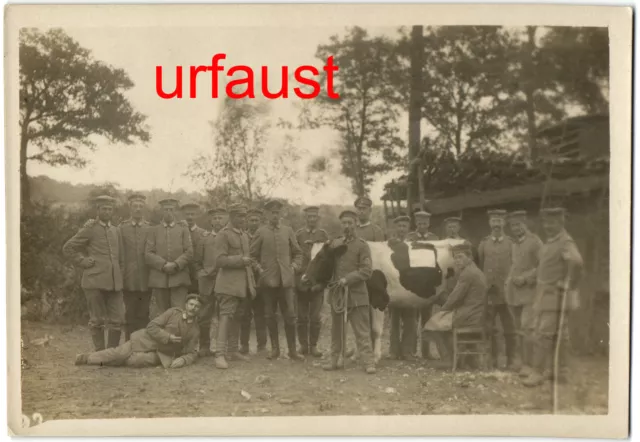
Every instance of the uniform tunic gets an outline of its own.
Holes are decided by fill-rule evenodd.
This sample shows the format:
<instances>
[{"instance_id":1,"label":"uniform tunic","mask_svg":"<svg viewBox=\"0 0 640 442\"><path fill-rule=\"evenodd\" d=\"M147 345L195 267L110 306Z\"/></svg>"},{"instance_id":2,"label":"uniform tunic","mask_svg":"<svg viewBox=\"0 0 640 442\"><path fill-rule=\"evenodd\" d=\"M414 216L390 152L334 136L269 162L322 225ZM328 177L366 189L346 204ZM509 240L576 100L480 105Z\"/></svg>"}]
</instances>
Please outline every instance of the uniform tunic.
<instances>
[{"instance_id":1,"label":"uniform tunic","mask_svg":"<svg viewBox=\"0 0 640 442\"><path fill-rule=\"evenodd\" d=\"M200 248L200 244L203 239L203 234L207 232L206 230L195 224L189 228L191 241L193 248L193 258L189 265L190 272L191 288L194 292L198 290L197 284L198 278L198 271L201 267L201 263L197 261L199 261L199 257L198 252Z\"/></svg>"},{"instance_id":2,"label":"uniform tunic","mask_svg":"<svg viewBox=\"0 0 640 442\"><path fill-rule=\"evenodd\" d=\"M151 224L144 220L137 222L131 218L121 223L118 227L122 240L124 260L123 275L123 283L125 291L136 291L146 292L148 288L149 269L145 261L145 245L147 232Z\"/></svg>"},{"instance_id":3,"label":"uniform tunic","mask_svg":"<svg viewBox=\"0 0 640 442\"><path fill-rule=\"evenodd\" d=\"M434 241L439 240L439 237L435 234L431 232L427 232L426 234L423 234L417 231L412 231L414 232L410 232L407 236L407 241Z\"/></svg>"},{"instance_id":4,"label":"uniform tunic","mask_svg":"<svg viewBox=\"0 0 640 442\"><path fill-rule=\"evenodd\" d=\"M186 224L173 222L169 224L162 223L149 229L145 252L146 263L150 266L149 277L149 288L162 288L187 287L191 284L188 265L193 258L194 252L189 231ZM163 265L171 261L178 265L178 271L172 275L162 272Z\"/></svg>"},{"instance_id":5,"label":"uniform tunic","mask_svg":"<svg viewBox=\"0 0 640 442\"><path fill-rule=\"evenodd\" d=\"M121 291L123 287L122 282L122 273L123 259L120 236L117 228L110 223L104 223L98 220L91 221L86 224L70 239L63 245L63 254L67 257L72 259L75 264L83 268L81 287L85 289L93 289L109 291ZM89 267L87 263L87 258L93 258L95 264Z\"/></svg>"},{"instance_id":6,"label":"uniform tunic","mask_svg":"<svg viewBox=\"0 0 640 442\"><path fill-rule=\"evenodd\" d=\"M478 326L483 324L484 318L484 313L487 300L487 282L485 276L475 264L471 261L459 274L457 283L453 290L449 295L445 303L442 307L442 311L453 311L453 327L459 327Z\"/></svg>"},{"instance_id":7,"label":"uniform tunic","mask_svg":"<svg viewBox=\"0 0 640 442\"><path fill-rule=\"evenodd\" d=\"M347 247L345 253L336 258L333 281L339 281L342 277L346 279L349 289L349 307L364 306L369 306L369 300L366 282L372 275L372 265L371 252L369 247L365 240L361 238L353 238L346 241ZM345 242L344 236L335 240L334 247L339 244Z\"/></svg>"},{"instance_id":8,"label":"uniform tunic","mask_svg":"<svg viewBox=\"0 0 640 442\"><path fill-rule=\"evenodd\" d=\"M214 246L217 235L214 231L210 232L206 231L202 233L201 238L198 242L198 247L195 253L195 267L197 271L198 285L198 291L200 295L206 297L213 294L215 283L216 273L215 250Z\"/></svg>"},{"instance_id":9,"label":"uniform tunic","mask_svg":"<svg viewBox=\"0 0 640 442\"><path fill-rule=\"evenodd\" d=\"M489 291L489 298L490 304L503 304L506 302L504 292L505 284L512 262L512 242L508 237L504 235L498 238L489 235L482 240L478 248L480 267L483 271L485 275L488 287L494 289Z\"/></svg>"},{"instance_id":10,"label":"uniform tunic","mask_svg":"<svg viewBox=\"0 0 640 442\"><path fill-rule=\"evenodd\" d=\"M369 222L368 223L359 225L356 228L355 234L366 241L377 242L385 241L386 237L382 229L378 226Z\"/></svg>"},{"instance_id":11,"label":"uniform tunic","mask_svg":"<svg viewBox=\"0 0 640 442\"><path fill-rule=\"evenodd\" d=\"M255 297L255 285L252 268L246 266L243 262L243 258L248 258L250 250L248 235L244 232L229 225L219 232L215 239L213 260L216 264L217 272L215 287L216 294L221 294L241 298L245 298L249 293L251 297Z\"/></svg>"},{"instance_id":12,"label":"uniform tunic","mask_svg":"<svg viewBox=\"0 0 640 442\"><path fill-rule=\"evenodd\" d=\"M288 226L279 224L276 226L269 225L258 228L251 243L251 256L259 262L263 270L259 283L260 287L279 288L293 288L295 283L294 278L294 271L292 267L292 263L297 263L298 267L301 267L302 259L302 251L297 241L293 230Z\"/></svg>"},{"instance_id":13,"label":"uniform tunic","mask_svg":"<svg viewBox=\"0 0 640 442\"><path fill-rule=\"evenodd\" d=\"M508 304L512 306L518 306L532 304L535 292L536 278L538 262L538 257L542 242L538 236L531 232L526 232L522 237L513 239L513 245L512 252L513 262L506 283L506 299ZM512 281L518 276L524 279L523 285L518 286Z\"/></svg>"},{"instance_id":14,"label":"uniform tunic","mask_svg":"<svg viewBox=\"0 0 640 442\"><path fill-rule=\"evenodd\" d=\"M567 273L567 265L572 264L578 271L582 270L583 260L573 238L564 229L560 234L550 239L541 247L539 255L539 263L537 273L537 287L534 308L540 311L560 311L562 291L558 289L558 283L562 283ZM567 310L573 310L579 307L577 292L577 283L581 275L578 273L572 277L573 286L569 289L566 305Z\"/></svg>"}]
</instances>

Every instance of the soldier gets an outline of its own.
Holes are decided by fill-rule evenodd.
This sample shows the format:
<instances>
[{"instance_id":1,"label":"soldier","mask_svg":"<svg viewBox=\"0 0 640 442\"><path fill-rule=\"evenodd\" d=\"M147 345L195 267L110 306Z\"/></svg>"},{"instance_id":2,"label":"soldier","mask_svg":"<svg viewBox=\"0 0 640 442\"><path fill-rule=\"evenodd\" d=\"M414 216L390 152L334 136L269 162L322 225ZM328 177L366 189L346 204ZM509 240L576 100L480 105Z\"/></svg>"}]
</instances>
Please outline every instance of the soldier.
<instances>
[{"instance_id":1,"label":"soldier","mask_svg":"<svg viewBox=\"0 0 640 442\"><path fill-rule=\"evenodd\" d=\"M206 230L200 227L196 223L196 218L198 217L200 210L199 204L192 202L188 202L179 207L182 213L189 230L194 253L194 256L189 265L189 275L191 280L191 284L189 288L190 293L198 293L197 280L198 282L197 272L201 267L201 263L198 263L198 254L199 244L203 235Z\"/></svg>"},{"instance_id":2,"label":"soldier","mask_svg":"<svg viewBox=\"0 0 640 442\"><path fill-rule=\"evenodd\" d=\"M536 275L538 264L538 254L543 243L537 235L529 231L527 224L527 212L522 210L509 213L509 226L513 236L513 262L507 278L505 290L507 303L512 311L515 322L516 333L519 337L519 355L522 366L520 376L525 377L529 376L531 372L531 361L533 341L533 317L532 304L535 293Z\"/></svg>"},{"instance_id":3,"label":"soldier","mask_svg":"<svg viewBox=\"0 0 640 442\"><path fill-rule=\"evenodd\" d=\"M455 286L444 302L440 311L432 316L424 327L426 339L432 339L437 342L443 368L449 368L451 364L452 345L449 341L453 327L473 327L482 325L484 318L484 313L487 300L487 282L485 277L472 260L471 244L466 242L452 247L452 252L457 270L459 275Z\"/></svg>"},{"instance_id":4,"label":"soldier","mask_svg":"<svg viewBox=\"0 0 640 442\"><path fill-rule=\"evenodd\" d=\"M124 310L122 278L123 256L120 236L117 228L111 224L115 203L115 199L109 196L100 196L95 199L97 210L97 219L88 221L75 235L64 244L62 251L65 256L72 259L75 264L83 269L81 286L85 294L89 315L89 324L95 351L105 350L105 330L107 330L107 347L118 347L121 335L121 327L124 321Z\"/></svg>"},{"instance_id":5,"label":"soldier","mask_svg":"<svg viewBox=\"0 0 640 442\"><path fill-rule=\"evenodd\" d=\"M506 281L512 262L512 241L505 235L504 230L506 211L502 210L488 210L488 216L492 233L483 239L478 248L478 254L480 267L483 271L487 280L489 305L489 319L491 326L495 327L496 316L499 316L504 336L508 370L515 370L515 328L513 315L506 302L504 290ZM494 366L498 366L497 343L495 329L492 335L493 362Z\"/></svg>"},{"instance_id":6,"label":"soldier","mask_svg":"<svg viewBox=\"0 0 640 442\"><path fill-rule=\"evenodd\" d=\"M532 387L540 385L547 379L553 377L553 371L556 347L560 345L557 362L559 370L557 382L567 382L568 334L568 313L579 308L579 298L578 289L583 269L583 259L573 239L565 229L565 210L561 208L548 208L541 211L542 223L547 241L542 245L539 255L539 263L536 278L536 291L533 305L535 334L535 343L532 361L533 371L523 382L525 386Z\"/></svg>"},{"instance_id":7,"label":"soldier","mask_svg":"<svg viewBox=\"0 0 640 442\"><path fill-rule=\"evenodd\" d=\"M337 286L331 289L332 330L331 337L331 362L323 367L326 370L330 371L339 369L339 361L342 350L344 329L343 318L344 313L340 310L339 305L347 309L347 319L351 324L356 340L356 345L365 365L366 373L373 375L376 371L371 344L370 329L370 314L369 300L366 282L372 275L372 268L371 251L365 240L356 236L356 224L358 216L355 212L347 210L342 212L339 217L342 225L344 235L332 241L333 245L347 244L347 249L344 254L336 257L331 285ZM337 290L348 286L348 303L337 302L335 296L341 295Z\"/></svg>"},{"instance_id":8,"label":"soldier","mask_svg":"<svg viewBox=\"0 0 640 442\"><path fill-rule=\"evenodd\" d=\"M129 340L132 333L140 329L145 328L149 321L150 292L148 286L149 271L145 259L145 245L147 232L151 224L143 218L146 200L144 195L134 193L128 197L131 217L120 224L118 228L122 241L122 251L124 264L123 269L123 277L125 312L125 341Z\"/></svg>"},{"instance_id":9,"label":"soldier","mask_svg":"<svg viewBox=\"0 0 640 442\"><path fill-rule=\"evenodd\" d=\"M174 199L166 199L159 202L162 208L163 216L161 223L149 229L145 250L145 256L146 262L149 267L149 286L152 291L152 298L156 311L151 315L155 317L171 307L183 307L191 282L189 272L189 264L193 258L194 253L189 230L186 222L175 222L175 212L179 202Z\"/></svg>"},{"instance_id":10,"label":"soldier","mask_svg":"<svg viewBox=\"0 0 640 442\"><path fill-rule=\"evenodd\" d=\"M302 356L298 354L296 347L296 303L294 285L294 274L300 270L302 258L302 253L291 227L282 225L280 221L282 205L279 201L273 200L266 203L265 208L268 220L268 225L258 228L251 244L251 256L258 261L262 271L259 284L260 290L265 302L265 316L270 337L272 349L269 359L277 359L280 355L277 319L275 315L278 304L285 323L284 327L289 351L289 358L293 360L304 360Z\"/></svg>"},{"instance_id":11,"label":"soldier","mask_svg":"<svg viewBox=\"0 0 640 442\"><path fill-rule=\"evenodd\" d=\"M386 237L382 229L378 226L371 223L372 205L372 200L363 196L356 199L354 203L358 216L358 220L359 222L356 229L355 234L366 241L373 241L378 242L385 241Z\"/></svg>"},{"instance_id":12,"label":"soldier","mask_svg":"<svg viewBox=\"0 0 640 442\"><path fill-rule=\"evenodd\" d=\"M251 300L246 300L247 305L245 309L245 313L242 320L242 324L240 334L240 353L245 354L249 354L249 344L252 319L254 320L257 345L257 353L260 354L266 352L267 335L267 331L264 308L264 299L259 289L256 287L256 297ZM259 209L253 208L248 211L247 222L247 233L251 242L262 222L263 212ZM258 281L259 275L254 271L254 278Z\"/></svg>"},{"instance_id":13,"label":"soldier","mask_svg":"<svg viewBox=\"0 0 640 442\"><path fill-rule=\"evenodd\" d=\"M409 241L436 241L440 238L435 234L429 231L431 214L425 211L417 211L414 215L416 226L416 231L409 233L407 239ZM432 312L432 305L430 305L421 309L419 313L420 317L420 327L422 328L431 316ZM423 358L427 359L430 358L429 350L426 342L423 342L422 351ZM417 345L417 336L416 338L416 347Z\"/></svg>"},{"instance_id":14,"label":"soldier","mask_svg":"<svg viewBox=\"0 0 640 442\"><path fill-rule=\"evenodd\" d=\"M218 208L211 209L207 212L210 217L211 231L215 233L219 232L223 228L227 222L228 212L222 207L216 207Z\"/></svg>"},{"instance_id":15,"label":"soldier","mask_svg":"<svg viewBox=\"0 0 640 442\"><path fill-rule=\"evenodd\" d=\"M390 332L390 343L389 358L394 359L403 359L412 360L417 344L417 313L416 309L410 308L404 308L390 307L389 310L391 323ZM394 244L402 242L409 241L410 218L407 216L400 216L394 219L395 228L395 237L389 240L389 245L393 250Z\"/></svg>"},{"instance_id":16,"label":"soldier","mask_svg":"<svg viewBox=\"0 0 640 442\"><path fill-rule=\"evenodd\" d=\"M298 273L296 280L298 311L298 338L301 346L300 353L304 355L311 355L315 357L322 357L322 353L317 347L321 329L321 313L324 300L324 286L312 286L302 281ZM303 250L302 265L302 270L305 271L311 259L311 249L314 243L323 243L329 240L328 232L317 227L319 219L319 208L315 206L310 206L304 209L306 226L296 231L296 240Z\"/></svg>"},{"instance_id":17,"label":"soldier","mask_svg":"<svg viewBox=\"0 0 640 442\"><path fill-rule=\"evenodd\" d=\"M449 217L444 220L445 232L446 238L453 239L462 239L459 233L460 231L462 221L460 217Z\"/></svg>"},{"instance_id":18,"label":"soldier","mask_svg":"<svg viewBox=\"0 0 640 442\"><path fill-rule=\"evenodd\" d=\"M217 233L221 227L220 219L227 212L222 208L217 208L206 211L210 215L212 231L203 231L199 240L195 254L194 266L196 271L198 286L198 292L201 296L202 304L198 320L200 328L200 334L199 357L205 357L210 356L214 352L217 321L217 317L215 311L216 303L214 291L217 269L215 263L214 248L215 240Z\"/></svg>"},{"instance_id":19,"label":"soldier","mask_svg":"<svg viewBox=\"0 0 640 442\"><path fill-rule=\"evenodd\" d=\"M199 336L196 318L201 303L197 294L189 294L186 299L185 305L181 308L171 308L152 321L144 328L133 333L130 340L117 347L86 354L80 354L76 356L75 365L121 366L136 367L162 366L166 368L175 369L191 365L197 358L196 350Z\"/></svg>"},{"instance_id":20,"label":"soldier","mask_svg":"<svg viewBox=\"0 0 640 442\"><path fill-rule=\"evenodd\" d=\"M239 204L235 204L229 208L230 217L229 222L216 236L214 247L214 260L218 269L215 285L215 293L217 305L218 322L216 342L215 366L220 369L228 369L227 357L231 360L247 361L249 358L239 353L238 344L241 320L244 313L245 299L255 297L255 285L253 269L255 263L250 257L250 248L248 235L244 230L246 222L247 210L245 206Z\"/></svg>"}]
</instances>

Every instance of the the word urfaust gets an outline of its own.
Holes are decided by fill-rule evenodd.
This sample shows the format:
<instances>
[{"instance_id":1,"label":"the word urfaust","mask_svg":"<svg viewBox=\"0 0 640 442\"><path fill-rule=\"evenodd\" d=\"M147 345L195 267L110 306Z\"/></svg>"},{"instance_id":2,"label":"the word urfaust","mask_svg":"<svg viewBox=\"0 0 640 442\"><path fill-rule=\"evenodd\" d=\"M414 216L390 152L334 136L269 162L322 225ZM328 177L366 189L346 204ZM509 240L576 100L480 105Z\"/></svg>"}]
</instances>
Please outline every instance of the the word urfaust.
<instances>
[{"instance_id":1,"label":"the word urfaust","mask_svg":"<svg viewBox=\"0 0 640 442\"><path fill-rule=\"evenodd\" d=\"M229 68L226 72L227 77L231 77L238 73L245 74L242 78L235 78L227 83L225 89L226 95L231 99L255 98L254 83L254 71L247 65L237 65ZM212 57L211 65L189 66L189 98L197 98L196 79L199 74L205 75L210 71L212 83L211 98L218 98L219 73L225 71L225 67L220 65L220 61L226 59L226 54L217 54ZM311 99L317 97L321 91L320 82L312 77L317 77L321 74L316 67L309 65L305 65L295 68L294 77L299 84L306 86L312 90L294 87L293 91L300 99ZM268 87L269 71L268 66L261 66L261 87L262 95L268 99L289 98L289 66L281 66L281 85L279 91L270 91ZM156 91L158 96L164 99L183 98L183 66L176 66L175 88L170 92L166 92L163 82L163 66L156 66ZM338 66L333 64L333 56L327 58L327 64L322 68L326 73L327 97L338 100L339 96L333 89L333 73L338 71Z\"/></svg>"}]
</instances>

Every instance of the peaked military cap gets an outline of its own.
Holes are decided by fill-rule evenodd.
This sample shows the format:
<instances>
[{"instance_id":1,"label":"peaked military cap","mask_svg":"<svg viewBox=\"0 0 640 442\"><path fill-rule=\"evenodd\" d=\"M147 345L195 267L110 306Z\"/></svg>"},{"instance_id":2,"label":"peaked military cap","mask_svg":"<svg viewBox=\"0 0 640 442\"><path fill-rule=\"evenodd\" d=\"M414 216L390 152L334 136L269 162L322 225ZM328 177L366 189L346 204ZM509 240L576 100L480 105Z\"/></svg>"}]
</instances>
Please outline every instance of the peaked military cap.
<instances>
[{"instance_id":1,"label":"peaked military cap","mask_svg":"<svg viewBox=\"0 0 640 442\"><path fill-rule=\"evenodd\" d=\"M217 208L212 208L207 211L207 214L211 215L218 214L223 214L227 213L227 210L225 208L221 207L215 207Z\"/></svg>"},{"instance_id":2,"label":"peaked military cap","mask_svg":"<svg viewBox=\"0 0 640 442\"><path fill-rule=\"evenodd\" d=\"M463 243L452 246L451 249L452 254L461 253L465 253L470 254L472 253L472 249L471 245L468 241L464 241Z\"/></svg>"},{"instance_id":3,"label":"peaked military cap","mask_svg":"<svg viewBox=\"0 0 640 442\"><path fill-rule=\"evenodd\" d=\"M527 214L528 213L524 210L516 210L518 211L514 211L508 214L508 218L511 219L526 218Z\"/></svg>"},{"instance_id":4,"label":"peaked military cap","mask_svg":"<svg viewBox=\"0 0 640 442\"><path fill-rule=\"evenodd\" d=\"M108 195L102 195L98 196L93 200L97 207L106 206L114 206L116 202L115 198L112 197Z\"/></svg>"},{"instance_id":5,"label":"peaked military cap","mask_svg":"<svg viewBox=\"0 0 640 442\"><path fill-rule=\"evenodd\" d=\"M360 196L355 200L354 205L356 207L360 207L364 206L365 207L372 207L373 204L371 199L365 196Z\"/></svg>"},{"instance_id":6,"label":"peaked military cap","mask_svg":"<svg viewBox=\"0 0 640 442\"><path fill-rule=\"evenodd\" d=\"M198 203L194 202L187 202L181 206L181 210L189 209L190 208L199 209L200 207L200 205Z\"/></svg>"},{"instance_id":7,"label":"peaked military cap","mask_svg":"<svg viewBox=\"0 0 640 442\"><path fill-rule=\"evenodd\" d=\"M303 208L303 212L311 214L318 214L320 209L316 206L309 206L304 209Z\"/></svg>"},{"instance_id":8,"label":"peaked military cap","mask_svg":"<svg viewBox=\"0 0 640 442\"><path fill-rule=\"evenodd\" d=\"M339 216L339 219L341 219L345 217L350 217L356 220L357 220L358 216L354 211L350 210L345 210L341 212Z\"/></svg>"},{"instance_id":9,"label":"peaked military cap","mask_svg":"<svg viewBox=\"0 0 640 442\"><path fill-rule=\"evenodd\" d=\"M185 299L185 304L189 301L193 299L194 300L196 300L202 304L202 300L200 295L195 293L190 293L192 294L188 294Z\"/></svg>"},{"instance_id":10,"label":"peaked military cap","mask_svg":"<svg viewBox=\"0 0 640 442\"><path fill-rule=\"evenodd\" d=\"M234 204L229 207L229 213L234 214L247 214L247 209L245 205L241 204Z\"/></svg>"},{"instance_id":11,"label":"peaked military cap","mask_svg":"<svg viewBox=\"0 0 640 442\"><path fill-rule=\"evenodd\" d=\"M144 202L146 201L146 197L143 195L139 193L133 193L128 197L128 201L130 202L137 201Z\"/></svg>"},{"instance_id":12,"label":"peaked military cap","mask_svg":"<svg viewBox=\"0 0 640 442\"><path fill-rule=\"evenodd\" d=\"M263 215L263 211L257 208L252 208L247 211L248 215L261 216Z\"/></svg>"},{"instance_id":13,"label":"peaked military cap","mask_svg":"<svg viewBox=\"0 0 640 442\"><path fill-rule=\"evenodd\" d=\"M282 202L278 201L280 200L273 199L266 202L264 206L266 210L267 209L270 210L276 209L281 209L283 206Z\"/></svg>"},{"instance_id":14,"label":"peaked military cap","mask_svg":"<svg viewBox=\"0 0 640 442\"><path fill-rule=\"evenodd\" d=\"M454 222L457 223L461 223L462 221L463 220L459 217L455 217L449 217L444 220L445 225L446 224Z\"/></svg>"},{"instance_id":15,"label":"peaked military cap","mask_svg":"<svg viewBox=\"0 0 640 442\"><path fill-rule=\"evenodd\" d=\"M414 215L415 218L429 218L431 217L431 213L424 211L420 210L422 211L415 212Z\"/></svg>"},{"instance_id":16,"label":"peaked military cap","mask_svg":"<svg viewBox=\"0 0 640 442\"><path fill-rule=\"evenodd\" d=\"M402 216L399 216L394 219L394 223L396 223L405 222L410 223L410 217L405 215L400 215Z\"/></svg>"},{"instance_id":17,"label":"peaked military cap","mask_svg":"<svg viewBox=\"0 0 640 442\"><path fill-rule=\"evenodd\" d=\"M159 201L159 205L164 206L171 206L176 207L179 205L179 201L175 199L171 198L167 198Z\"/></svg>"},{"instance_id":18,"label":"peaked military cap","mask_svg":"<svg viewBox=\"0 0 640 442\"><path fill-rule=\"evenodd\" d=\"M495 217L503 218L505 217L507 213L506 210L498 209L494 209L492 210L488 210L487 213L490 218Z\"/></svg>"},{"instance_id":19,"label":"peaked military cap","mask_svg":"<svg viewBox=\"0 0 640 442\"><path fill-rule=\"evenodd\" d=\"M566 214L566 209L559 207L555 207L551 208L545 208L540 211L540 215L543 217L552 218L563 218Z\"/></svg>"}]
</instances>

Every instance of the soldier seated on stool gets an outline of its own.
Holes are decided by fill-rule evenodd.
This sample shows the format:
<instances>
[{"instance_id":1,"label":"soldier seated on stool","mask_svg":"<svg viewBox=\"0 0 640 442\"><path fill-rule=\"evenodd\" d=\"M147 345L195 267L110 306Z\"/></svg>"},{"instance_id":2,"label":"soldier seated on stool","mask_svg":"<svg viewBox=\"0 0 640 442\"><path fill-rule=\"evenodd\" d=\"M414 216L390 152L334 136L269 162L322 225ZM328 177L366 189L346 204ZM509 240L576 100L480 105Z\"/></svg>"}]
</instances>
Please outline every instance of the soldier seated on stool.
<instances>
[{"instance_id":1,"label":"soldier seated on stool","mask_svg":"<svg viewBox=\"0 0 640 442\"><path fill-rule=\"evenodd\" d=\"M179 368L192 364L197 358L197 349L199 334L197 315L201 305L199 296L195 294L189 294L183 308L171 308L150 322L145 329L138 330L132 334L130 340L117 347L91 353L76 355L75 365L93 365L147 367L161 365L165 368Z\"/></svg>"},{"instance_id":2,"label":"soldier seated on stool","mask_svg":"<svg viewBox=\"0 0 640 442\"><path fill-rule=\"evenodd\" d=\"M451 340L453 328L482 326L484 321L484 315L487 299L487 285L485 277L473 261L472 256L471 245L466 242L452 247L455 265L459 272L456 284L443 305L440 312L433 315L424 327L425 338L432 339L436 342L442 361L442 368L450 368L452 363L452 347Z\"/></svg>"}]
</instances>

